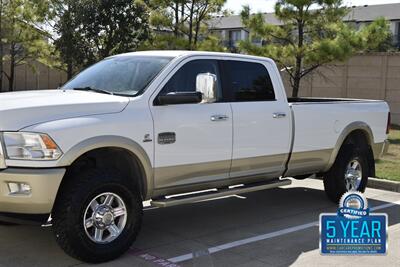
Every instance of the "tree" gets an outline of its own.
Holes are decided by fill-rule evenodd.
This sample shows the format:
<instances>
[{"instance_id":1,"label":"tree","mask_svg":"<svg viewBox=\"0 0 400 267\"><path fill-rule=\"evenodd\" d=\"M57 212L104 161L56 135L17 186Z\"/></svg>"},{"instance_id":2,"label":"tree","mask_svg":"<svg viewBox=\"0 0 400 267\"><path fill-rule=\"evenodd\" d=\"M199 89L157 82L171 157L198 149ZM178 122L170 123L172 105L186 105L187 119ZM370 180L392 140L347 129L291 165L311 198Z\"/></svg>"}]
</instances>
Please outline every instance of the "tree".
<instances>
[{"instance_id":1,"label":"tree","mask_svg":"<svg viewBox=\"0 0 400 267\"><path fill-rule=\"evenodd\" d=\"M151 16L151 22L157 33L156 32L155 40L159 41L159 40L163 41L170 38L159 35L164 31L168 31L173 32L174 38L169 44L171 48L196 49L197 45L203 39L202 37L207 31L207 27L206 23L212 16L221 12L226 0L151 0L151 6L153 10Z\"/></svg>"},{"instance_id":2,"label":"tree","mask_svg":"<svg viewBox=\"0 0 400 267\"><path fill-rule=\"evenodd\" d=\"M186 20L186 15L185 10L188 0L150 0L150 6L152 10L151 15L151 25L155 27L156 30L160 32L164 30L172 31L175 38L180 36L183 25Z\"/></svg>"},{"instance_id":3,"label":"tree","mask_svg":"<svg viewBox=\"0 0 400 267\"><path fill-rule=\"evenodd\" d=\"M363 41L365 45L363 49L367 52L385 52L394 49L393 42L393 35L390 29L389 23L383 18L379 18L374 21L366 27L360 30L360 34Z\"/></svg>"},{"instance_id":4,"label":"tree","mask_svg":"<svg viewBox=\"0 0 400 267\"><path fill-rule=\"evenodd\" d=\"M57 19L55 23L49 25L59 36L54 40L54 44L56 47L60 55L60 59L64 64L64 68L67 73L67 79L71 79L76 71L80 68L81 61L85 56L82 49L80 47L80 33L76 30L78 26L78 22L76 18L76 15L72 9L74 6L74 0L54 0L53 3L52 9Z\"/></svg>"},{"instance_id":5,"label":"tree","mask_svg":"<svg viewBox=\"0 0 400 267\"><path fill-rule=\"evenodd\" d=\"M198 43L196 50L203 51L225 52L229 51L228 50L227 48L221 45L221 41L219 37L217 36L210 35L205 38L205 39Z\"/></svg>"},{"instance_id":6,"label":"tree","mask_svg":"<svg viewBox=\"0 0 400 267\"><path fill-rule=\"evenodd\" d=\"M58 9L60 14L59 18L55 26L56 31L59 37L55 42L56 47L60 52L63 62L67 65L68 75L71 77L73 73L81 68L92 64L106 57L117 54L136 50L149 36L149 11L147 6L143 1L137 0L85 0L81 1L65 0Z\"/></svg>"},{"instance_id":7,"label":"tree","mask_svg":"<svg viewBox=\"0 0 400 267\"><path fill-rule=\"evenodd\" d=\"M387 29L382 26L382 21L377 24L373 24L358 32L350 26L344 23L342 19L348 12L347 8L342 6L342 0L279 0L275 6L275 15L283 24L279 26L266 24L263 14L250 15L250 7L245 7L242 12L242 20L251 33L251 37L263 38L268 44L264 46L256 46L249 40L241 43L240 48L248 53L270 57L283 67L289 75L292 88L292 96L297 98L302 79L320 66L333 61L343 61L356 52L365 50L371 40L377 40L375 47L379 46L382 35L386 37Z\"/></svg>"},{"instance_id":8,"label":"tree","mask_svg":"<svg viewBox=\"0 0 400 267\"><path fill-rule=\"evenodd\" d=\"M47 33L37 28L35 25L44 21L48 15L49 0L0 0L0 69L1 77L5 76L8 80L9 87L9 91L12 91L14 87L15 71L16 67L23 64L27 64L33 67L33 61L37 60L45 62L49 57L51 53L51 47L46 39ZM4 68L4 62L10 63L8 72ZM2 79L0 79L0 91L2 91Z\"/></svg>"}]
</instances>

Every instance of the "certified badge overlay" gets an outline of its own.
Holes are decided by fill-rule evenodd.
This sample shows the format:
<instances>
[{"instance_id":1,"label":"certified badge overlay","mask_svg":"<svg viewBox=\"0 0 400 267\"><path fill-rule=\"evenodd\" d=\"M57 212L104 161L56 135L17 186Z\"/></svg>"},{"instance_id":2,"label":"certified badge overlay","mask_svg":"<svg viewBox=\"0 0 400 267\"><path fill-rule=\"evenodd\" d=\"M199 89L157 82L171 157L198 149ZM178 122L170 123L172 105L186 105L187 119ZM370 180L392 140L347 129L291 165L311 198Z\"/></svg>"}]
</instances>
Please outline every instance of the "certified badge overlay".
<instances>
[{"instance_id":1,"label":"certified badge overlay","mask_svg":"<svg viewBox=\"0 0 400 267\"><path fill-rule=\"evenodd\" d=\"M361 192L347 192L342 196L337 213L325 213L320 215L320 251L322 255L330 255L334 254L341 255L345 254L348 255L366 255L387 254L387 233L388 223L387 214L377 213L369 213L368 203L367 200Z\"/></svg>"}]
</instances>

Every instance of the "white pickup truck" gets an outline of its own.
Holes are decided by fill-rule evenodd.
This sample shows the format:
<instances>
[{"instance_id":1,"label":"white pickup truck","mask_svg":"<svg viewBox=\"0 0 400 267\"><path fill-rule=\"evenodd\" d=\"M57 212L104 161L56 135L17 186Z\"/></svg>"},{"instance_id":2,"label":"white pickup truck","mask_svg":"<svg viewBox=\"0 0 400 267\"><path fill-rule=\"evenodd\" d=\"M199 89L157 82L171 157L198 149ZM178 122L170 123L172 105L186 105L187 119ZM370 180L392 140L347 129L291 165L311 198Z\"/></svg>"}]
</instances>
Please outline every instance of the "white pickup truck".
<instances>
[{"instance_id":1,"label":"white pickup truck","mask_svg":"<svg viewBox=\"0 0 400 267\"><path fill-rule=\"evenodd\" d=\"M47 221L51 215L56 240L68 254L86 262L101 262L111 260L121 255L131 246L139 231L142 219L142 201L151 199L152 206L163 207L196 202L205 199L266 189L289 184L291 180L284 177L305 178L314 174L324 178L325 191L331 200L337 201L344 192L351 190L365 191L368 176L374 176L374 161L384 151L390 118L389 107L384 101L343 99L287 98L279 72L274 62L267 58L221 53L181 51L150 51L118 55L106 59L83 71L58 90L52 90L5 93L0 95L0 211L3 221L17 219Z\"/></svg>"}]
</instances>

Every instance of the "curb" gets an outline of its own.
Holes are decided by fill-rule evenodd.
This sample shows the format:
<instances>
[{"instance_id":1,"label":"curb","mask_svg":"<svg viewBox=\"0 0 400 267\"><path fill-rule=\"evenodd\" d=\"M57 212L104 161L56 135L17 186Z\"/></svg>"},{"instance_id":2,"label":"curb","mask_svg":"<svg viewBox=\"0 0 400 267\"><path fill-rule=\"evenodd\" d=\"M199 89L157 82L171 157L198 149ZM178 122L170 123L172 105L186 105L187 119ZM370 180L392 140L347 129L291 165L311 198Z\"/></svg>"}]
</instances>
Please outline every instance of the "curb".
<instances>
[{"instance_id":1,"label":"curb","mask_svg":"<svg viewBox=\"0 0 400 267\"><path fill-rule=\"evenodd\" d=\"M369 177L368 179L368 183L367 187L377 189L385 190L395 192L400 192L400 182L391 181L387 180Z\"/></svg>"}]
</instances>

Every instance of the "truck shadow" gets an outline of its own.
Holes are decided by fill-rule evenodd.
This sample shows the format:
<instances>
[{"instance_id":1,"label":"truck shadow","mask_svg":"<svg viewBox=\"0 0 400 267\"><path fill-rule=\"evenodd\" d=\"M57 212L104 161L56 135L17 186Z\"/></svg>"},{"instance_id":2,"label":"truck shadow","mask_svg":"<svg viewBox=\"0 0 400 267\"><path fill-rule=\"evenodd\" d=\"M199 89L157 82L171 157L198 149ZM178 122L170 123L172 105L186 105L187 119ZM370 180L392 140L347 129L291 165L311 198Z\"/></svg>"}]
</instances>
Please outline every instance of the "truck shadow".
<instances>
[{"instance_id":1,"label":"truck shadow","mask_svg":"<svg viewBox=\"0 0 400 267\"><path fill-rule=\"evenodd\" d=\"M152 209L145 212L145 217L142 231L137 242L134 246L158 257L168 259L178 256L192 254L194 258L180 264L186 266L233 266L242 264L249 266L255 261L276 266L287 266L295 262L302 253L319 249L319 230L317 226L311 227L306 227L307 224L318 221L320 213L335 212L338 206L328 200L323 191L304 187L291 187L287 188L280 188L251 193L241 196L235 196L183 206L179 206L166 209ZM389 226L400 223L400 206L396 205L387 209L376 211L389 213ZM367 194L370 207L376 207L390 202L377 200ZM234 247L215 253L209 253L208 249L217 247L222 245ZM248 242L250 238L258 239L261 235L265 239L241 245L243 241ZM279 233L299 226L304 229L287 233ZM399 195L395 201L400 199ZM272 237L267 236L272 233Z\"/></svg>"},{"instance_id":2,"label":"truck shadow","mask_svg":"<svg viewBox=\"0 0 400 267\"><path fill-rule=\"evenodd\" d=\"M101 266L156 266L155 264L144 260L141 254L148 254L165 261L171 258L183 255L194 254L189 260L177 263L182 266L287 266L295 262L302 253L317 250L319 246L318 227L314 226L250 243L229 248L216 253L209 253L209 248L279 231L293 227L318 221L319 214L325 212L335 212L337 206L329 201L322 190L305 187L286 187L251 193L241 196L233 196L193 204L162 209L147 208L145 212L142 230L134 246L137 252L126 255L115 261ZM80 263L64 254L57 246L52 235L51 228L42 228L30 226L0 226L0 266L72 266ZM388 202L378 200L373 197L377 195L375 190L367 195L371 208L399 200L400 196L392 192L388 198ZM400 206L397 205L377 212L385 212L389 214L389 226L400 223Z\"/></svg>"}]
</instances>

